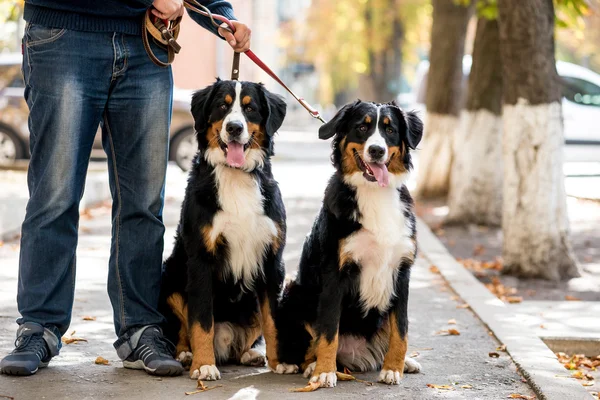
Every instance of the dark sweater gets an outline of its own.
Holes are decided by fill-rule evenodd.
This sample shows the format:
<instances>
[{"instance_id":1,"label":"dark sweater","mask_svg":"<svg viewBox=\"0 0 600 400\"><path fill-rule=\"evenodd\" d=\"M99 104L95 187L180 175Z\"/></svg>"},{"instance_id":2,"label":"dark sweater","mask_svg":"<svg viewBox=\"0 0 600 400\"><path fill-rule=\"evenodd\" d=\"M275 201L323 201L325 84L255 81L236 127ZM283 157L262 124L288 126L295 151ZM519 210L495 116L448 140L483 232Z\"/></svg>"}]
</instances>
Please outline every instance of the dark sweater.
<instances>
[{"instance_id":1,"label":"dark sweater","mask_svg":"<svg viewBox=\"0 0 600 400\"><path fill-rule=\"evenodd\" d=\"M116 32L134 35L141 35L143 15L152 4L154 0L25 0L24 19L28 22L54 28L64 28L74 30L100 32ZM209 8L211 12L222 15L230 19L235 19L230 2L219 0L199 0L199 2ZM216 34L218 29L213 26L209 19L194 12L187 11L189 15L200 25Z\"/></svg>"}]
</instances>

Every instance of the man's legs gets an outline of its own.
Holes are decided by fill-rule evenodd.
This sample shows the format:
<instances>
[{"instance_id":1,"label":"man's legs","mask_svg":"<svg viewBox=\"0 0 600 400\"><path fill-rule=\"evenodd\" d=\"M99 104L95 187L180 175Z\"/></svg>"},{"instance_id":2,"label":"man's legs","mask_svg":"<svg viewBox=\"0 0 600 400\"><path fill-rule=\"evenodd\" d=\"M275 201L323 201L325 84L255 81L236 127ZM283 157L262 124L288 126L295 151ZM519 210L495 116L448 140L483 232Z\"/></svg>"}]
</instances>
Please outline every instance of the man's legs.
<instances>
[{"instance_id":1,"label":"man's legs","mask_svg":"<svg viewBox=\"0 0 600 400\"><path fill-rule=\"evenodd\" d=\"M172 97L172 78L171 69L158 67L151 62L144 49L141 37L118 34L114 34L113 39L116 57L108 102L103 118L103 144L108 157L110 183L113 200L112 219L113 231L109 269L108 290L114 313L115 330L120 339L114 344L126 367L143 368L150 373L161 375L173 375L181 373L183 369L179 363L172 359L174 346L164 339L158 327L165 320L158 310L158 302L161 282L164 227L162 219Z\"/></svg>"},{"instance_id":2,"label":"man's legs","mask_svg":"<svg viewBox=\"0 0 600 400\"><path fill-rule=\"evenodd\" d=\"M47 360L58 353L61 335L65 333L70 323L75 281L75 255L79 214L78 206L83 191L90 152L108 94L112 56L109 35L94 34L49 28L28 24L24 39L24 55L23 70L26 84L25 97L30 109L29 125L31 158L28 173L28 181L30 197L22 230L17 302L21 318L17 321L21 326L18 335L36 334L36 338L20 341L17 350L29 346L42 332L48 347L38 361ZM15 373L24 374L36 372L38 359L34 358L35 364L25 363ZM0 364L4 373L10 373L8 362L20 357L16 351Z\"/></svg>"}]
</instances>

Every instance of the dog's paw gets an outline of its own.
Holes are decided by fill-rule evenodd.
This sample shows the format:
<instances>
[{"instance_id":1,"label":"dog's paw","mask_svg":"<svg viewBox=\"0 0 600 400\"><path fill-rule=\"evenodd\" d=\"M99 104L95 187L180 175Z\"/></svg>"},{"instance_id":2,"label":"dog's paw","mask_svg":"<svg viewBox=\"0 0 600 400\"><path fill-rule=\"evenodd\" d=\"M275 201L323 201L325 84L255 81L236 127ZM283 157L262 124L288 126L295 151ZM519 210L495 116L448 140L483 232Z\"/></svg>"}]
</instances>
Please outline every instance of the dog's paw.
<instances>
[{"instance_id":1,"label":"dog's paw","mask_svg":"<svg viewBox=\"0 0 600 400\"><path fill-rule=\"evenodd\" d=\"M315 369L316 365L316 362L311 362L306 368L303 373L303 375L305 378L309 378L313 373Z\"/></svg>"},{"instance_id":2,"label":"dog's paw","mask_svg":"<svg viewBox=\"0 0 600 400\"><path fill-rule=\"evenodd\" d=\"M183 351L181 352L180 352L176 359L185 367L189 367L191 365L193 356L191 352L187 351Z\"/></svg>"},{"instance_id":3,"label":"dog's paw","mask_svg":"<svg viewBox=\"0 0 600 400\"><path fill-rule=\"evenodd\" d=\"M380 382L385 383L391 385L399 385L401 380L401 375L400 371L394 370L392 370L382 369L379 375L378 380Z\"/></svg>"},{"instance_id":4,"label":"dog's paw","mask_svg":"<svg viewBox=\"0 0 600 400\"><path fill-rule=\"evenodd\" d=\"M311 383L318 382L320 385L320 387L335 387L337 383L337 376L335 371L331 372L325 372L321 373L318 375L313 376L310 380Z\"/></svg>"},{"instance_id":5,"label":"dog's paw","mask_svg":"<svg viewBox=\"0 0 600 400\"><path fill-rule=\"evenodd\" d=\"M219 371L215 365L202 365L199 369L195 369L190 372L190 378L200 380L212 381L221 379L221 375Z\"/></svg>"},{"instance_id":6,"label":"dog's paw","mask_svg":"<svg viewBox=\"0 0 600 400\"><path fill-rule=\"evenodd\" d=\"M298 372L298 366L294 364L290 364L280 363L281 364L277 364L276 368L272 371L278 374L294 374Z\"/></svg>"},{"instance_id":7,"label":"dog's paw","mask_svg":"<svg viewBox=\"0 0 600 400\"><path fill-rule=\"evenodd\" d=\"M241 364L248 366L262 367L266 364L266 360L265 355L261 352L255 349L250 349L242 355L240 361Z\"/></svg>"},{"instance_id":8,"label":"dog's paw","mask_svg":"<svg viewBox=\"0 0 600 400\"><path fill-rule=\"evenodd\" d=\"M415 360L409 357L405 357L404 372L407 373L417 373L421 371L421 365Z\"/></svg>"}]
</instances>

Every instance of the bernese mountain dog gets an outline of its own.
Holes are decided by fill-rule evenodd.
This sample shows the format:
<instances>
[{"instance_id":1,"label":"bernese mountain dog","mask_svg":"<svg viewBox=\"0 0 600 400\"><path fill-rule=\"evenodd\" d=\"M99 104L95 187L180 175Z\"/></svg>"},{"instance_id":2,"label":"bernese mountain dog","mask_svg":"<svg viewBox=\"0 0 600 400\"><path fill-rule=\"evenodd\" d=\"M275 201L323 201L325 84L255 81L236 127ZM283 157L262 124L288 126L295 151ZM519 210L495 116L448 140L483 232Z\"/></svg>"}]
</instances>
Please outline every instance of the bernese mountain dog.
<instances>
[{"instance_id":1,"label":"bernese mountain dog","mask_svg":"<svg viewBox=\"0 0 600 400\"><path fill-rule=\"evenodd\" d=\"M336 170L328 184L321 209L304 243L297 277L285 289L276 315L279 363L276 373L295 373L300 367L306 377L324 387L336 387L336 371L346 367L352 371L381 370L378 381L398 385L403 372L418 372L421 366L413 359L406 357L407 347L409 275L417 253L415 218L412 199L405 183L412 167L410 149L415 149L422 136L423 123L414 112L405 112L394 103L379 104L359 101L343 106L332 120L319 129L320 139L332 138L332 161Z\"/></svg>"},{"instance_id":2,"label":"bernese mountain dog","mask_svg":"<svg viewBox=\"0 0 600 400\"><path fill-rule=\"evenodd\" d=\"M161 310L167 319L165 334L176 344L176 357L189 369L191 379L208 380L221 379L217 364L231 362L257 366L265 364L265 355L257 347L265 338L267 363L274 368L277 364L277 342L274 317L285 274L282 255L286 239L286 214L279 188L272 174L270 158L273 154L273 135L282 124L286 113L286 105L282 98L267 91L261 83L216 80L214 84L193 94L191 107L198 141L198 150L189 176L172 254L165 262L161 298Z\"/></svg>"}]
</instances>

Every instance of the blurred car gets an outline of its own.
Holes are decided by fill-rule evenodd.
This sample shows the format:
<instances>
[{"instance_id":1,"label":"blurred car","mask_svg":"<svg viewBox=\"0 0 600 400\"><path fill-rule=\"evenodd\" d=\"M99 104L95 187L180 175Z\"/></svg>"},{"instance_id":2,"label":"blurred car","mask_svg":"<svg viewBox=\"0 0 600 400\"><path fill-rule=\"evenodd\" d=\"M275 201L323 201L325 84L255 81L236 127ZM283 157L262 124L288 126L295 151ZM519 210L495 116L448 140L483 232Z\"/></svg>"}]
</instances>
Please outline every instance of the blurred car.
<instances>
[{"instance_id":1,"label":"blurred car","mask_svg":"<svg viewBox=\"0 0 600 400\"><path fill-rule=\"evenodd\" d=\"M0 165L9 165L20 159L27 159L29 155L28 107L23 97L25 86L21 71L22 54L1 54L0 59ZM170 150L169 159L176 162L181 169L188 170L197 149L196 139L194 134L193 121L190 111L192 90L175 89L173 96L173 109L170 136ZM106 155L103 150L101 138L101 130L99 126L95 139L91 156L92 159L105 159Z\"/></svg>"},{"instance_id":2,"label":"blurred car","mask_svg":"<svg viewBox=\"0 0 600 400\"><path fill-rule=\"evenodd\" d=\"M563 82L563 97L562 102L564 126L564 132L566 148L565 155L567 161L600 161L600 125L596 125L596 121L600 121L600 75L588 69L578 65L558 60L556 64L557 71ZM399 103L405 107L425 112L425 98L429 61L422 61L417 68L415 82L412 92L403 94L398 99ZM462 93L466 93L472 61L471 55L463 58L463 81L464 89Z\"/></svg>"}]
</instances>

